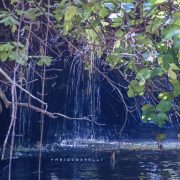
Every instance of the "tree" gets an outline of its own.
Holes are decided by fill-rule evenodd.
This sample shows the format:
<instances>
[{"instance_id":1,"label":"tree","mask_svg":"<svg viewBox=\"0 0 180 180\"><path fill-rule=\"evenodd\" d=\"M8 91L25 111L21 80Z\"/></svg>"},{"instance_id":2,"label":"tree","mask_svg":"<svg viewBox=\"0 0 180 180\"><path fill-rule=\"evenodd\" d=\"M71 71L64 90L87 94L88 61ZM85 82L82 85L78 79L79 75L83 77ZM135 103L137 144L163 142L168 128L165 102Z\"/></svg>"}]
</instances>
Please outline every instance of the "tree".
<instances>
[{"instance_id":1,"label":"tree","mask_svg":"<svg viewBox=\"0 0 180 180\"><path fill-rule=\"evenodd\" d=\"M0 5L0 24L1 28L0 33L0 78L1 80L0 85L10 83L11 93L11 102L6 96L4 91L0 88L0 100L4 102L7 107L12 106L12 117L10 127L8 133L13 132L11 144L13 147L16 122L17 108L22 107L30 108L41 113L42 124L41 131L43 134L43 124L44 114L52 118L59 116L63 116L69 119L74 119L61 114L48 112L44 100L46 77L46 69L54 63L54 59L50 55L51 53L61 58L61 53L58 47L49 41L56 37L60 38L69 48L68 50L72 56L76 54L80 57L84 64L84 68L92 72L96 71L102 75L107 81L118 93L123 102L127 113L133 111L127 106L119 87L121 86L126 90L129 98L134 98L137 105L134 111L141 108L142 114L142 120L145 122L152 121L159 126L162 126L171 119L180 119L179 108L180 83L179 78L180 64L180 55L179 51L180 45L180 15L179 0L143 0L139 1L135 0L105 0L101 1L91 0L60 0L53 1L47 0L29 0L25 1L17 0L5 1L3 0ZM41 80L42 89L40 100L22 86L27 83L23 76L28 66L39 66L37 72ZM93 61L92 57L97 57L103 60L102 64L107 65L113 69L116 69L123 77L128 86L124 87L121 82L117 85L113 81L97 68L93 65ZM17 92L19 90L29 96L29 102L23 104L20 100ZM40 103L41 107L37 107L32 104L32 98ZM7 64L10 64L9 73L5 67ZM82 117L81 119L89 120L90 119ZM42 133L41 135L41 145L42 143Z\"/></svg>"}]
</instances>

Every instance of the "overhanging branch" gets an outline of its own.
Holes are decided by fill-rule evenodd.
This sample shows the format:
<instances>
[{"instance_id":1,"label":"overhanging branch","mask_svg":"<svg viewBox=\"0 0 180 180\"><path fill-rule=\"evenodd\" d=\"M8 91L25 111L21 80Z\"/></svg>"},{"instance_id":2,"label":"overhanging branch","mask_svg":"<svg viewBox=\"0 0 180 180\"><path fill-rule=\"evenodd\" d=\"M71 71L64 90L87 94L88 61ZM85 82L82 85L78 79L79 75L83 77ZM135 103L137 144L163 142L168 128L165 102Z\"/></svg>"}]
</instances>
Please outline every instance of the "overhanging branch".
<instances>
[{"instance_id":1,"label":"overhanging branch","mask_svg":"<svg viewBox=\"0 0 180 180\"><path fill-rule=\"evenodd\" d=\"M18 107L22 107L31 109L35 111L43 114L47 116L52 119L56 119L56 118L60 117L64 118L68 120L83 120L92 122L97 125L106 125L104 124L98 123L98 122L87 117L78 118L70 117L60 113L53 113L42 109L28 103L16 103ZM6 107L7 108L11 106L12 106L12 102L9 101L4 93L0 87L0 97L3 101Z\"/></svg>"}]
</instances>

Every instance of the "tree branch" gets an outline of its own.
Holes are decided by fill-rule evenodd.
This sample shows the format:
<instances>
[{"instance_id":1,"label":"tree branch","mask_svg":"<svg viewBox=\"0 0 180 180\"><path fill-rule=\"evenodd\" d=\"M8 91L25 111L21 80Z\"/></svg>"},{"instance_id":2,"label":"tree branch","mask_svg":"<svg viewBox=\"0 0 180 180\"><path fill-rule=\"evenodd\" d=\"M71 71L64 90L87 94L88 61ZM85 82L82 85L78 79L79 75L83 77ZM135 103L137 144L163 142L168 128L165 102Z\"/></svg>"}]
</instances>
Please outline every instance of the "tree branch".
<instances>
[{"instance_id":1,"label":"tree branch","mask_svg":"<svg viewBox=\"0 0 180 180\"><path fill-rule=\"evenodd\" d=\"M16 86L31 97L32 98L36 100L42 104L46 105L47 107L47 103L44 102L33 95L25 89L20 86L19 84L15 83ZM8 76L6 72L2 70L4 69L0 68L0 72L12 85L13 83L12 79Z\"/></svg>"},{"instance_id":2,"label":"tree branch","mask_svg":"<svg viewBox=\"0 0 180 180\"><path fill-rule=\"evenodd\" d=\"M26 103L17 103L16 102L17 106L31 109L35 111L43 114L47 116L52 119L56 119L56 118L60 117L64 118L68 120L83 120L92 122L96 124L97 125L106 125L104 124L99 123L94 120L91 119L87 117L78 118L70 117L60 113L56 113L56 112L54 113L44 110L33 105ZM0 97L7 106L5 107L9 108L8 107L12 106L12 102L9 101L4 93L0 87Z\"/></svg>"}]
</instances>

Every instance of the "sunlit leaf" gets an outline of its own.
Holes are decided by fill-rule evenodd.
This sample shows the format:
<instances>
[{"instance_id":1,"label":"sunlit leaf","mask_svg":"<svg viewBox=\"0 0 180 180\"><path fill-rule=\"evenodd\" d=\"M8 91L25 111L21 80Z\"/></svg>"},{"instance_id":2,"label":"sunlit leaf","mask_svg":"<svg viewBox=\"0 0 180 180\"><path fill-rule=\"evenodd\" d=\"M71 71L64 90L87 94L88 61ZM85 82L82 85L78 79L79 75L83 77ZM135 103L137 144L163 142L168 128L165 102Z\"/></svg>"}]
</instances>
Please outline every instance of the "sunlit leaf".
<instances>
[{"instance_id":1,"label":"sunlit leaf","mask_svg":"<svg viewBox=\"0 0 180 180\"><path fill-rule=\"evenodd\" d=\"M161 100L168 100L166 101L171 100L173 99L173 98L170 92L163 92L159 94L158 98Z\"/></svg>"},{"instance_id":2,"label":"sunlit leaf","mask_svg":"<svg viewBox=\"0 0 180 180\"><path fill-rule=\"evenodd\" d=\"M175 72L170 69L169 68L168 73L169 77L172 79L177 79L177 76Z\"/></svg>"},{"instance_id":3,"label":"sunlit leaf","mask_svg":"<svg viewBox=\"0 0 180 180\"><path fill-rule=\"evenodd\" d=\"M69 21L73 19L75 17L77 10L78 9L74 6L69 6L66 11L65 14L65 18L64 16L65 21Z\"/></svg>"},{"instance_id":4,"label":"sunlit leaf","mask_svg":"<svg viewBox=\"0 0 180 180\"><path fill-rule=\"evenodd\" d=\"M109 13L108 9L104 7L104 8L101 9L99 13L100 17L102 18L106 17Z\"/></svg>"}]
</instances>

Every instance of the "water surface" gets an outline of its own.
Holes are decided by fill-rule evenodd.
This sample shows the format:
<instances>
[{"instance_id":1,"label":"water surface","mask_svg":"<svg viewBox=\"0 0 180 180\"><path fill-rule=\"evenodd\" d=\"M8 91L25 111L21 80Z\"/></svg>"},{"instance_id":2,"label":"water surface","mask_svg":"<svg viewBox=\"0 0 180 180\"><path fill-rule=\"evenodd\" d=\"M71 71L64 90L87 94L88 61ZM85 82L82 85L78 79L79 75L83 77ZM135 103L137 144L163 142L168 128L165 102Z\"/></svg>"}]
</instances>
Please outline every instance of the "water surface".
<instances>
[{"instance_id":1,"label":"water surface","mask_svg":"<svg viewBox=\"0 0 180 180\"><path fill-rule=\"evenodd\" d=\"M180 180L180 150L145 150L109 149L106 151L102 149L94 148L65 147L64 147L62 147L55 151L43 151L42 158L42 165L41 180L64 180L71 179L75 180L84 179L97 180L130 179L135 179L139 180L146 179L158 180L165 179ZM28 152L22 151L24 152L19 152L14 155L12 170L12 180L34 180L38 179L38 153L34 151ZM8 160L0 161L0 180L8 180ZM113 153L115 153L115 161L112 160Z\"/></svg>"}]
</instances>

